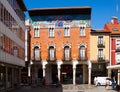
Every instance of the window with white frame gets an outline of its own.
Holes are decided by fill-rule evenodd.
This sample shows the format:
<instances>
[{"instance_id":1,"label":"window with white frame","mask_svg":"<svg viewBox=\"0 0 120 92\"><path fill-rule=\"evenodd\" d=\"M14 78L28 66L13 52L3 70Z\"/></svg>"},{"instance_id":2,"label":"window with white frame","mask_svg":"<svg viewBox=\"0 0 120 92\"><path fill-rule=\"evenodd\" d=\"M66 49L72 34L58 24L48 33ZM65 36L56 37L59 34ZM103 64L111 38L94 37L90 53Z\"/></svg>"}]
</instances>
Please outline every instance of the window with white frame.
<instances>
[{"instance_id":1,"label":"window with white frame","mask_svg":"<svg viewBox=\"0 0 120 92\"><path fill-rule=\"evenodd\" d=\"M117 40L116 43L116 49L119 49L120 51L120 40Z\"/></svg>"},{"instance_id":2,"label":"window with white frame","mask_svg":"<svg viewBox=\"0 0 120 92\"><path fill-rule=\"evenodd\" d=\"M34 37L39 37L39 29L38 28L34 28Z\"/></svg>"},{"instance_id":3,"label":"window with white frame","mask_svg":"<svg viewBox=\"0 0 120 92\"><path fill-rule=\"evenodd\" d=\"M65 59L69 59L70 57L70 50L69 46L66 46L64 50L65 58Z\"/></svg>"},{"instance_id":4,"label":"window with white frame","mask_svg":"<svg viewBox=\"0 0 120 92\"><path fill-rule=\"evenodd\" d=\"M81 58L85 58L85 46L80 46L80 52L79 50L80 54L79 53L80 57Z\"/></svg>"},{"instance_id":5,"label":"window with white frame","mask_svg":"<svg viewBox=\"0 0 120 92\"><path fill-rule=\"evenodd\" d=\"M103 44L103 36L98 36L98 44Z\"/></svg>"},{"instance_id":6,"label":"window with white frame","mask_svg":"<svg viewBox=\"0 0 120 92\"><path fill-rule=\"evenodd\" d=\"M54 28L49 28L49 37L54 37Z\"/></svg>"},{"instance_id":7,"label":"window with white frame","mask_svg":"<svg viewBox=\"0 0 120 92\"><path fill-rule=\"evenodd\" d=\"M13 48L13 54L14 56L18 56L18 48L19 47L15 46Z\"/></svg>"},{"instance_id":8,"label":"window with white frame","mask_svg":"<svg viewBox=\"0 0 120 92\"><path fill-rule=\"evenodd\" d=\"M35 59L35 60L39 60L40 58L40 52L39 47L36 46L34 49L34 53L35 57L34 55Z\"/></svg>"},{"instance_id":9,"label":"window with white frame","mask_svg":"<svg viewBox=\"0 0 120 92\"><path fill-rule=\"evenodd\" d=\"M65 27L64 30L64 35L65 37L70 36L70 28L69 27Z\"/></svg>"},{"instance_id":10,"label":"window with white frame","mask_svg":"<svg viewBox=\"0 0 120 92\"><path fill-rule=\"evenodd\" d=\"M49 55L50 59L54 59L55 55L55 51L54 47L50 47L49 49L49 53L50 57Z\"/></svg>"},{"instance_id":11,"label":"window with white frame","mask_svg":"<svg viewBox=\"0 0 120 92\"><path fill-rule=\"evenodd\" d=\"M116 64L120 63L120 52L117 52L116 55Z\"/></svg>"},{"instance_id":12,"label":"window with white frame","mask_svg":"<svg viewBox=\"0 0 120 92\"><path fill-rule=\"evenodd\" d=\"M80 36L85 36L85 27L80 27Z\"/></svg>"},{"instance_id":13,"label":"window with white frame","mask_svg":"<svg viewBox=\"0 0 120 92\"><path fill-rule=\"evenodd\" d=\"M104 57L103 53L103 49L98 49L98 58L103 58Z\"/></svg>"}]
</instances>

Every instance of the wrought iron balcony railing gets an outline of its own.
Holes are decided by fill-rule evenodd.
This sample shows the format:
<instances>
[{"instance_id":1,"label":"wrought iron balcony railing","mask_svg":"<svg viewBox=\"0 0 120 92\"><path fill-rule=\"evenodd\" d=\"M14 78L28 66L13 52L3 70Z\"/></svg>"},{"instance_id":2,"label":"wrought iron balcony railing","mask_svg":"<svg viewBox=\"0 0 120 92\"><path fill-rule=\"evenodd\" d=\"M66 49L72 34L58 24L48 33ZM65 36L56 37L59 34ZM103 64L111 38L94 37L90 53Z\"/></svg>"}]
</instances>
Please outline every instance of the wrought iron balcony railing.
<instances>
[{"instance_id":1,"label":"wrought iron balcony railing","mask_svg":"<svg viewBox=\"0 0 120 92\"><path fill-rule=\"evenodd\" d=\"M96 46L101 47L105 47L105 42L103 41L98 41L98 45Z\"/></svg>"},{"instance_id":2,"label":"wrought iron balcony railing","mask_svg":"<svg viewBox=\"0 0 120 92\"><path fill-rule=\"evenodd\" d=\"M72 61L72 58L71 57L67 57L63 56L62 61Z\"/></svg>"},{"instance_id":3,"label":"wrought iron balcony railing","mask_svg":"<svg viewBox=\"0 0 120 92\"><path fill-rule=\"evenodd\" d=\"M89 59L85 56L86 57L80 57L79 55L78 60L79 61L87 61Z\"/></svg>"},{"instance_id":4,"label":"wrought iron balcony railing","mask_svg":"<svg viewBox=\"0 0 120 92\"><path fill-rule=\"evenodd\" d=\"M98 56L98 62L100 62L105 61L105 57L103 56Z\"/></svg>"},{"instance_id":5,"label":"wrought iron balcony railing","mask_svg":"<svg viewBox=\"0 0 120 92\"><path fill-rule=\"evenodd\" d=\"M41 57L32 56L32 60L35 61L41 61Z\"/></svg>"},{"instance_id":6,"label":"wrought iron balcony railing","mask_svg":"<svg viewBox=\"0 0 120 92\"><path fill-rule=\"evenodd\" d=\"M57 60L56 57L48 57L46 60L50 62L51 61L52 62Z\"/></svg>"}]
</instances>

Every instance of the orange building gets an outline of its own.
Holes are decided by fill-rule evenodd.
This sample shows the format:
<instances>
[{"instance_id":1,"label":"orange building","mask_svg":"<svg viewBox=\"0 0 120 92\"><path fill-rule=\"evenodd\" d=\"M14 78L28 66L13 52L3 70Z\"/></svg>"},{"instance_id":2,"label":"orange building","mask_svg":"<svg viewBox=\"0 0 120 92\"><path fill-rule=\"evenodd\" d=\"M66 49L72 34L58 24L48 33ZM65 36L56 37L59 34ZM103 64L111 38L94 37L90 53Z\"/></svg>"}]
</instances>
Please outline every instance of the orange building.
<instances>
[{"instance_id":1,"label":"orange building","mask_svg":"<svg viewBox=\"0 0 120 92\"><path fill-rule=\"evenodd\" d=\"M46 83L54 83L57 75L61 83L66 84L72 84L91 83L91 64L89 60L90 54L90 41L91 21L91 8L89 7L66 7L64 8L45 8L29 10L29 14L31 18L32 23L31 21L30 40L30 59L32 64L30 68L31 68L31 72L32 82L37 82L39 83L42 79L44 76L46 80Z\"/></svg>"}]
</instances>

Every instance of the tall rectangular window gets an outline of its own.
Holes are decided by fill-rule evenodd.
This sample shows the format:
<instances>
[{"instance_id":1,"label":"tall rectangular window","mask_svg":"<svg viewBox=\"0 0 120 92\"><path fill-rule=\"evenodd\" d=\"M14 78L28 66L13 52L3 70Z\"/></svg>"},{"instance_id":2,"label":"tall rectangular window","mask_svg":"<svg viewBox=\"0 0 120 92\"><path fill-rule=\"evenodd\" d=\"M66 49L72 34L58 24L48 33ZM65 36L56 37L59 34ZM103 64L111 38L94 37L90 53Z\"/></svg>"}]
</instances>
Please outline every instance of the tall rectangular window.
<instances>
[{"instance_id":1,"label":"tall rectangular window","mask_svg":"<svg viewBox=\"0 0 120 92\"><path fill-rule=\"evenodd\" d=\"M103 36L98 36L98 44L103 44Z\"/></svg>"},{"instance_id":2,"label":"tall rectangular window","mask_svg":"<svg viewBox=\"0 0 120 92\"><path fill-rule=\"evenodd\" d=\"M103 56L103 49L98 49L98 58L103 58L104 54Z\"/></svg>"},{"instance_id":3,"label":"tall rectangular window","mask_svg":"<svg viewBox=\"0 0 120 92\"><path fill-rule=\"evenodd\" d=\"M49 28L49 37L54 37L54 28Z\"/></svg>"},{"instance_id":4,"label":"tall rectangular window","mask_svg":"<svg viewBox=\"0 0 120 92\"><path fill-rule=\"evenodd\" d=\"M70 36L70 31L69 27L65 27L64 30L64 35L65 37Z\"/></svg>"},{"instance_id":5,"label":"tall rectangular window","mask_svg":"<svg viewBox=\"0 0 120 92\"><path fill-rule=\"evenodd\" d=\"M54 57L54 49L50 49L50 59L53 59Z\"/></svg>"},{"instance_id":6,"label":"tall rectangular window","mask_svg":"<svg viewBox=\"0 0 120 92\"><path fill-rule=\"evenodd\" d=\"M70 55L70 50L69 49L65 49L65 58L68 59Z\"/></svg>"},{"instance_id":7,"label":"tall rectangular window","mask_svg":"<svg viewBox=\"0 0 120 92\"><path fill-rule=\"evenodd\" d=\"M85 36L85 27L80 27L80 36Z\"/></svg>"},{"instance_id":8,"label":"tall rectangular window","mask_svg":"<svg viewBox=\"0 0 120 92\"><path fill-rule=\"evenodd\" d=\"M85 58L85 49L80 49L80 56L81 58Z\"/></svg>"},{"instance_id":9,"label":"tall rectangular window","mask_svg":"<svg viewBox=\"0 0 120 92\"><path fill-rule=\"evenodd\" d=\"M117 52L116 55L116 64L120 63L120 52Z\"/></svg>"},{"instance_id":10,"label":"tall rectangular window","mask_svg":"<svg viewBox=\"0 0 120 92\"><path fill-rule=\"evenodd\" d=\"M117 40L116 45L116 49L120 49L120 40Z\"/></svg>"},{"instance_id":11,"label":"tall rectangular window","mask_svg":"<svg viewBox=\"0 0 120 92\"><path fill-rule=\"evenodd\" d=\"M40 29L36 28L34 30L34 37L39 37L39 30Z\"/></svg>"},{"instance_id":12,"label":"tall rectangular window","mask_svg":"<svg viewBox=\"0 0 120 92\"><path fill-rule=\"evenodd\" d=\"M38 60L40 56L39 51L39 49L35 49L35 60Z\"/></svg>"}]
</instances>

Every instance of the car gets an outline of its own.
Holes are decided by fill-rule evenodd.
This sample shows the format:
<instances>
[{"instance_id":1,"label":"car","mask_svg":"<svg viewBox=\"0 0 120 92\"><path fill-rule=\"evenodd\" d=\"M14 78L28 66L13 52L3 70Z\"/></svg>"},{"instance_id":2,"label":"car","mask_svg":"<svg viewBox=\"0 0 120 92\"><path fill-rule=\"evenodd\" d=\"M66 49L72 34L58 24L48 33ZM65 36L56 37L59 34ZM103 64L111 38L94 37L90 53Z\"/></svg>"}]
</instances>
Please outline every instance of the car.
<instances>
[{"instance_id":1,"label":"car","mask_svg":"<svg viewBox=\"0 0 120 92\"><path fill-rule=\"evenodd\" d=\"M98 76L97 79L97 84L98 86L102 85L106 85L106 80L107 78L110 82L110 86L112 84L111 79L111 78L103 76L101 77Z\"/></svg>"}]
</instances>

